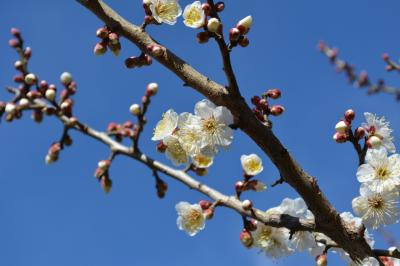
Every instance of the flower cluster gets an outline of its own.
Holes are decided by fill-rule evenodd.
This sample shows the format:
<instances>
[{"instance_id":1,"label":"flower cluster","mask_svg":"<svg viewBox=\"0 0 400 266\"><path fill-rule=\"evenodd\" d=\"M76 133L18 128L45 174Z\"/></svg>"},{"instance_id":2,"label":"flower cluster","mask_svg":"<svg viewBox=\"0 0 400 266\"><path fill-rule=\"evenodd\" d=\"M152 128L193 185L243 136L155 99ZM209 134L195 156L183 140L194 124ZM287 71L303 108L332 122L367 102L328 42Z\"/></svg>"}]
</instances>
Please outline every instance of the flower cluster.
<instances>
[{"instance_id":1,"label":"flower cluster","mask_svg":"<svg viewBox=\"0 0 400 266\"><path fill-rule=\"evenodd\" d=\"M179 115L171 109L164 113L161 119L155 127L152 141L159 141L158 147L159 151L165 151L167 157L172 161L174 165L187 165L191 159L193 166L200 169L206 169L212 165L214 157L220 148L226 148L230 146L233 138L233 130L229 127L233 122L233 116L226 107L216 106L208 100L202 100L195 105L194 115L186 112Z\"/></svg>"},{"instance_id":2,"label":"flower cluster","mask_svg":"<svg viewBox=\"0 0 400 266\"><path fill-rule=\"evenodd\" d=\"M393 143L392 131L389 126L389 124L384 118L380 118L370 113L365 113L366 122L362 126L366 133L366 144L369 148L366 155L366 162L358 167L357 174L357 180L361 183L360 192L360 196L353 199L352 203L353 209L362 219L365 226L376 229L381 225L388 225L398 222L399 214L398 204L400 188L400 156L397 154L388 155L396 151L395 147Z\"/></svg>"}]
</instances>

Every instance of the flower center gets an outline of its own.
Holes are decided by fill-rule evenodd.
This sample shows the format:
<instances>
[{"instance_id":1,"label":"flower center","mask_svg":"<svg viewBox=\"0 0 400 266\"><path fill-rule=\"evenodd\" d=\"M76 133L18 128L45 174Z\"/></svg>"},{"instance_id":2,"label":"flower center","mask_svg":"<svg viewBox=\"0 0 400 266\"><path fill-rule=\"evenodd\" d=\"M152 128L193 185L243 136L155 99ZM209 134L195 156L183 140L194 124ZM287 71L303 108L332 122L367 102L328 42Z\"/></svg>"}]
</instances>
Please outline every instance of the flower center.
<instances>
[{"instance_id":1,"label":"flower center","mask_svg":"<svg viewBox=\"0 0 400 266\"><path fill-rule=\"evenodd\" d=\"M382 167L378 169L377 172L378 177L380 180L384 180L387 179L390 173L387 168L383 167Z\"/></svg>"},{"instance_id":2,"label":"flower center","mask_svg":"<svg viewBox=\"0 0 400 266\"><path fill-rule=\"evenodd\" d=\"M163 18L171 19L172 18L178 13L178 9L176 4L174 2L166 3L159 2L155 7L155 10L158 15Z\"/></svg>"},{"instance_id":3,"label":"flower center","mask_svg":"<svg viewBox=\"0 0 400 266\"><path fill-rule=\"evenodd\" d=\"M208 132L208 133L213 134L217 131L218 127L217 121L212 117L212 118L207 119L203 121L203 129Z\"/></svg>"},{"instance_id":4,"label":"flower center","mask_svg":"<svg viewBox=\"0 0 400 266\"><path fill-rule=\"evenodd\" d=\"M246 169L247 167L250 171L254 172L258 170L260 166L259 164L260 163L255 160L251 160L253 159L249 160L246 163Z\"/></svg>"},{"instance_id":5,"label":"flower center","mask_svg":"<svg viewBox=\"0 0 400 266\"><path fill-rule=\"evenodd\" d=\"M192 25L196 22L198 22L201 18L201 16L199 12L195 8L191 8L187 15L186 20L188 24Z\"/></svg>"},{"instance_id":6,"label":"flower center","mask_svg":"<svg viewBox=\"0 0 400 266\"><path fill-rule=\"evenodd\" d=\"M270 227L266 226L263 226L259 234L258 235L258 239L262 241L266 241L270 240L271 235L272 231Z\"/></svg>"},{"instance_id":7,"label":"flower center","mask_svg":"<svg viewBox=\"0 0 400 266\"><path fill-rule=\"evenodd\" d=\"M368 200L369 206L375 209L381 209L383 207L384 203L383 199L379 196L373 198L369 198Z\"/></svg>"},{"instance_id":8,"label":"flower center","mask_svg":"<svg viewBox=\"0 0 400 266\"><path fill-rule=\"evenodd\" d=\"M201 214L198 210L193 210L189 212L185 218L186 222L185 224L187 228L191 229L189 230L194 230L198 228L201 224L203 220L202 212Z\"/></svg>"}]
</instances>

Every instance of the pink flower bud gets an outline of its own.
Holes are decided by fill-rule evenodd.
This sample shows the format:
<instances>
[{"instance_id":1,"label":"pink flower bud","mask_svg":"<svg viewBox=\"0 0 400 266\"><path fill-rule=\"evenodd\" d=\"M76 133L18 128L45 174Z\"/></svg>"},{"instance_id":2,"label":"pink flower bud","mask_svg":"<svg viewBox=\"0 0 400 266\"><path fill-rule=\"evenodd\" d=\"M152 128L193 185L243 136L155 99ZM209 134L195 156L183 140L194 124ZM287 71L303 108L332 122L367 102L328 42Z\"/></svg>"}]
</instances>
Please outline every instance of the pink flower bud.
<instances>
[{"instance_id":1,"label":"pink flower bud","mask_svg":"<svg viewBox=\"0 0 400 266\"><path fill-rule=\"evenodd\" d=\"M324 253L323 255L318 255L316 258L316 265L319 266L327 266L327 257Z\"/></svg>"},{"instance_id":2,"label":"pink flower bud","mask_svg":"<svg viewBox=\"0 0 400 266\"><path fill-rule=\"evenodd\" d=\"M152 83L148 84L148 85L146 89L146 93L150 94L149 95L149 96L153 96L157 94L158 90L158 84L156 83Z\"/></svg>"},{"instance_id":3,"label":"pink flower bud","mask_svg":"<svg viewBox=\"0 0 400 266\"><path fill-rule=\"evenodd\" d=\"M265 94L266 96L271 98L273 99L277 99L281 97L281 91L278 89L272 89L268 90Z\"/></svg>"},{"instance_id":4,"label":"pink flower bud","mask_svg":"<svg viewBox=\"0 0 400 266\"><path fill-rule=\"evenodd\" d=\"M98 55L102 55L105 54L107 50L107 46L105 45L103 44L105 43L99 42L101 43L97 43L94 48L94 54L100 56Z\"/></svg>"},{"instance_id":5,"label":"pink flower bud","mask_svg":"<svg viewBox=\"0 0 400 266\"><path fill-rule=\"evenodd\" d=\"M125 66L128 68L132 68L139 67L141 66L140 62L140 58L136 57L130 57L125 60Z\"/></svg>"},{"instance_id":6,"label":"pink flower bud","mask_svg":"<svg viewBox=\"0 0 400 266\"><path fill-rule=\"evenodd\" d=\"M347 141L348 139L348 138L347 134L343 133L340 133L338 132L334 134L333 139L338 143L343 143Z\"/></svg>"},{"instance_id":7,"label":"pink flower bud","mask_svg":"<svg viewBox=\"0 0 400 266\"><path fill-rule=\"evenodd\" d=\"M282 114L285 110L283 106L279 105L275 105L273 106L272 106L270 111L271 113L271 115L276 116L278 116Z\"/></svg>"},{"instance_id":8,"label":"pink flower bud","mask_svg":"<svg viewBox=\"0 0 400 266\"><path fill-rule=\"evenodd\" d=\"M222 1L218 2L215 4L215 7L217 12L221 12L225 9L225 5L224 2L220 2Z\"/></svg>"},{"instance_id":9,"label":"pink flower bud","mask_svg":"<svg viewBox=\"0 0 400 266\"><path fill-rule=\"evenodd\" d=\"M390 60L389 54L388 53L384 53L382 54L382 58L385 62L386 61Z\"/></svg>"},{"instance_id":10,"label":"pink flower bud","mask_svg":"<svg viewBox=\"0 0 400 266\"><path fill-rule=\"evenodd\" d=\"M101 160L103 161L99 161L98 164L98 168L104 171L107 171L109 168L111 164L111 161L109 160Z\"/></svg>"},{"instance_id":11,"label":"pink flower bud","mask_svg":"<svg viewBox=\"0 0 400 266\"><path fill-rule=\"evenodd\" d=\"M100 184L102 188L105 193L109 193L111 191L112 185L112 180L107 177L109 176L103 176L100 181Z\"/></svg>"},{"instance_id":12,"label":"pink flower bud","mask_svg":"<svg viewBox=\"0 0 400 266\"><path fill-rule=\"evenodd\" d=\"M27 60L28 59L31 57L32 53L32 51L30 47L26 47L24 51L24 56Z\"/></svg>"},{"instance_id":13,"label":"pink flower bud","mask_svg":"<svg viewBox=\"0 0 400 266\"><path fill-rule=\"evenodd\" d=\"M210 37L208 33L209 32L199 32L196 37L197 40L199 44L207 43Z\"/></svg>"},{"instance_id":14,"label":"pink flower bud","mask_svg":"<svg viewBox=\"0 0 400 266\"><path fill-rule=\"evenodd\" d=\"M245 186L244 187L244 182L242 181L237 181L235 185L235 188L236 192L240 192L244 190Z\"/></svg>"},{"instance_id":15,"label":"pink flower bud","mask_svg":"<svg viewBox=\"0 0 400 266\"><path fill-rule=\"evenodd\" d=\"M10 39L9 42L9 46L13 48L17 48L20 44L20 42L16 39Z\"/></svg>"},{"instance_id":16,"label":"pink flower bud","mask_svg":"<svg viewBox=\"0 0 400 266\"><path fill-rule=\"evenodd\" d=\"M40 98L41 96L40 92L36 91L30 91L26 94L27 98L28 98L32 100Z\"/></svg>"},{"instance_id":17,"label":"pink flower bud","mask_svg":"<svg viewBox=\"0 0 400 266\"><path fill-rule=\"evenodd\" d=\"M96 32L96 36L102 39L104 39L108 37L109 32L106 28L102 27L103 28L99 28Z\"/></svg>"},{"instance_id":18,"label":"pink flower bud","mask_svg":"<svg viewBox=\"0 0 400 266\"><path fill-rule=\"evenodd\" d=\"M203 3L202 6L201 6L205 13L205 15L209 16L211 11L211 6L207 3Z\"/></svg>"},{"instance_id":19,"label":"pink flower bud","mask_svg":"<svg viewBox=\"0 0 400 266\"><path fill-rule=\"evenodd\" d=\"M360 127L358 127L355 132L355 137L356 139L360 139L364 137L366 133L364 128Z\"/></svg>"},{"instance_id":20,"label":"pink flower bud","mask_svg":"<svg viewBox=\"0 0 400 266\"><path fill-rule=\"evenodd\" d=\"M244 38L240 38L238 42L238 44L242 47L246 47L248 46L250 42L248 38L246 37L242 37Z\"/></svg>"},{"instance_id":21,"label":"pink flower bud","mask_svg":"<svg viewBox=\"0 0 400 266\"><path fill-rule=\"evenodd\" d=\"M14 65L15 69L20 71L23 70L24 65L23 65L22 61L18 60L14 63Z\"/></svg>"},{"instance_id":22,"label":"pink flower bud","mask_svg":"<svg viewBox=\"0 0 400 266\"><path fill-rule=\"evenodd\" d=\"M345 114L345 120L349 122L353 121L355 118L355 114L354 110L350 109L346 111Z\"/></svg>"},{"instance_id":23,"label":"pink flower bud","mask_svg":"<svg viewBox=\"0 0 400 266\"><path fill-rule=\"evenodd\" d=\"M16 28L11 28L10 32L12 32L10 33L16 37L20 37L20 30Z\"/></svg>"},{"instance_id":24,"label":"pink flower bud","mask_svg":"<svg viewBox=\"0 0 400 266\"><path fill-rule=\"evenodd\" d=\"M205 200L200 200L199 203L200 207L204 210L205 210L211 207L212 205L213 204L209 201Z\"/></svg>"},{"instance_id":25,"label":"pink flower bud","mask_svg":"<svg viewBox=\"0 0 400 266\"><path fill-rule=\"evenodd\" d=\"M248 230L244 229L243 230L240 235L240 240L243 245L247 248L249 248L253 245L253 241L254 241L252 236L250 232Z\"/></svg>"},{"instance_id":26,"label":"pink flower bud","mask_svg":"<svg viewBox=\"0 0 400 266\"><path fill-rule=\"evenodd\" d=\"M109 124L107 128L107 132L111 133L117 131L118 129L118 124L117 124L113 122L109 123Z\"/></svg>"},{"instance_id":27,"label":"pink flower bud","mask_svg":"<svg viewBox=\"0 0 400 266\"><path fill-rule=\"evenodd\" d=\"M229 32L229 37L231 42L234 42L238 41L239 38L241 34L239 30L240 29L235 28L231 28Z\"/></svg>"},{"instance_id":28,"label":"pink flower bud","mask_svg":"<svg viewBox=\"0 0 400 266\"><path fill-rule=\"evenodd\" d=\"M214 215L214 208L209 208L203 211L203 213L204 217L208 220L212 219Z\"/></svg>"},{"instance_id":29,"label":"pink flower bud","mask_svg":"<svg viewBox=\"0 0 400 266\"><path fill-rule=\"evenodd\" d=\"M259 96L253 96L251 99L252 104L256 106L258 106L261 99Z\"/></svg>"},{"instance_id":30,"label":"pink flower bud","mask_svg":"<svg viewBox=\"0 0 400 266\"><path fill-rule=\"evenodd\" d=\"M117 33L112 32L110 33L109 33L108 37L111 43L115 45L119 43L119 37Z\"/></svg>"}]
</instances>

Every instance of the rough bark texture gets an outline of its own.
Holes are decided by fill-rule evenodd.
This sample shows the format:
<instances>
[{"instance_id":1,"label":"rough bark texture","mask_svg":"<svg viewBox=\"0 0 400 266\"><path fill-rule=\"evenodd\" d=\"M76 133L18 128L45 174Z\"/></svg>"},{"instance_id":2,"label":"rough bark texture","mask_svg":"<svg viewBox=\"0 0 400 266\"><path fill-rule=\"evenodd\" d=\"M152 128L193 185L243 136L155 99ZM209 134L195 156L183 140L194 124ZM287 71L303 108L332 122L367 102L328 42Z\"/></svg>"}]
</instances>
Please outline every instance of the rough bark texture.
<instances>
[{"instance_id":1,"label":"rough bark texture","mask_svg":"<svg viewBox=\"0 0 400 266\"><path fill-rule=\"evenodd\" d=\"M238 127L254 140L276 166L284 180L299 193L315 216L315 229L330 237L341 247L348 252L353 259L362 259L368 256L374 256L373 252L363 237L363 232L358 232L343 222L339 215L319 188L315 178L305 172L293 158L272 131L257 120L238 90L232 87L233 72L227 71L231 87L226 87L213 81L196 70L176 55L153 39L139 27L128 22L103 2L99 0L76 0L93 13L107 25L133 43L144 52L149 53L146 46L156 43L163 48L163 55L153 57L175 74L187 85L198 91L217 105L226 106L233 114ZM226 67L229 57L229 53L224 52L223 57Z\"/></svg>"}]
</instances>

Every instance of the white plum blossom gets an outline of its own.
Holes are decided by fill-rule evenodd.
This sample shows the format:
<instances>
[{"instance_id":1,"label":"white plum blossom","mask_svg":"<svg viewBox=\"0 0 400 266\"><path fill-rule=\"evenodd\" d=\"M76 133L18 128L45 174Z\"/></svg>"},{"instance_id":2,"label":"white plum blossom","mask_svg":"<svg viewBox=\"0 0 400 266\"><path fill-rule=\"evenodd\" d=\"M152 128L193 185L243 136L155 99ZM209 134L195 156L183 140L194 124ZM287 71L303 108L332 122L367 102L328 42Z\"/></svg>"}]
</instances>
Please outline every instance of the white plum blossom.
<instances>
[{"instance_id":1,"label":"white plum blossom","mask_svg":"<svg viewBox=\"0 0 400 266\"><path fill-rule=\"evenodd\" d=\"M174 25L176 22L178 17L182 14L182 10L177 0L150 0L150 2L149 7L152 13L153 18L159 23L165 23L170 25Z\"/></svg>"},{"instance_id":2,"label":"white plum blossom","mask_svg":"<svg viewBox=\"0 0 400 266\"><path fill-rule=\"evenodd\" d=\"M191 204L187 202L179 202L175 207L178 214L177 223L179 230L183 230L190 236L196 235L199 231L204 229L205 225L205 220L206 220L201 207L199 204Z\"/></svg>"},{"instance_id":3,"label":"white plum blossom","mask_svg":"<svg viewBox=\"0 0 400 266\"><path fill-rule=\"evenodd\" d=\"M366 121L367 122L362 124L362 127L364 127L368 133L368 137L375 136L381 139L381 146L388 150L387 151L391 153L395 152L396 149L394 143L393 144L392 130L390 127L390 122L386 121L384 117L378 117L372 113L366 112L364 114Z\"/></svg>"},{"instance_id":4,"label":"white plum blossom","mask_svg":"<svg viewBox=\"0 0 400 266\"><path fill-rule=\"evenodd\" d=\"M167 146L166 151L166 156L171 160L173 164L177 166L182 165L187 165L189 161L189 157L176 136L166 136L168 137L164 138L163 143Z\"/></svg>"},{"instance_id":5,"label":"white plum blossom","mask_svg":"<svg viewBox=\"0 0 400 266\"><path fill-rule=\"evenodd\" d=\"M365 183L369 186L375 191L380 192L389 191L397 188L400 184L400 158L399 154L394 154L388 157L386 149L383 148L379 149L372 149L368 150L366 157L367 163L362 165L358 168L357 174L358 182Z\"/></svg>"},{"instance_id":6,"label":"white plum blossom","mask_svg":"<svg viewBox=\"0 0 400 266\"><path fill-rule=\"evenodd\" d=\"M168 110L168 111L163 114L162 118L155 127L154 132L152 139L154 141L164 140L165 137L171 136L174 132L178 125L178 114L171 109Z\"/></svg>"},{"instance_id":7,"label":"white plum blossom","mask_svg":"<svg viewBox=\"0 0 400 266\"><path fill-rule=\"evenodd\" d=\"M352 206L355 213L360 216L364 223L366 227L371 227L376 230L381 224L387 225L392 224L397 222L398 218L398 191L392 191L381 193L371 190L367 185L363 183L360 189L360 196L352 200Z\"/></svg>"},{"instance_id":8,"label":"white plum blossom","mask_svg":"<svg viewBox=\"0 0 400 266\"><path fill-rule=\"evenodd\" d=\"M216 106L208 100L204 99L195 105L195 115L199 116L201 119L202 147L210 146L216 148L219 146L226 147L230 145L232 141L233 137L233 130L228 126L233 124L233 117L230 111L226 107L220 106Z\"/></svg>"},{"instance_id":9,"label":"white plum blossom","mask_svg":"<svg viewBox=\"0 0 400 266\"><path fill-rule=\"evenodd\" d=\"M279 206L271 209L266 212L273 213L286 214L291 216L300 218L305 219L314 219L314 215L308 209L306 204L302 198L291 199L286 197ZM296 248L300 251L311 248L315 247L317 244L313 235L309 232L303 231L298 231L300 232L295 232L291 240L295 248Z\"/></svg>"},{"instance_id":10,"label":"white plum blossom","mask_svg":"<svg viewBox=\"0 0 400 266\"><path fill-rule=\"evenodd\" d=\"M183 13L184 23L187 26L193 28L199 28L203 26L205 21L205 13L203 9L202 10L202 5L200 1L196 1L191 4L186 6Z\"/></svg>"},{"instance_id":11,"label":"white plum blossom","mask_svg":"<svg viewBox=\"0 0 400 266\"><path fill-rule=\"evenodd\" d=\"M258 248L262 251L268 256L277 259L282 257L287 256L295 251L290 247L289 234L289 230L285 228L275 228L261 223L257 223L257 229L251 233L253 238L253 246Z\"/></svg>"},{"instance_id":12,"label":"white plum blossom","mask_svg":"<svg viewBox=\"0 0 400 266\"><path fill-rule=\"evenodd\" d=\"M241 159L241 164L244 171L246 175L250 176L254 176L262 172L263 171L263 167L261 158L257 155L255 154L251 154L249 155L242 155L240 159Z\"/></svg>"},{"instance_id":13,"label":"white plum blossom","mask_svg":"<svg viewBox=\"0 0 400 266\"><path fill-rule=\"evenodd\" d=\"M199 117L186 112L179 115L178 128L177 135L182 146L189 155L193 156L193 155L201 153L202 149L202 139L201 128L200 123L201 125L201 120Z\"/></svg>"}]
</instances>

